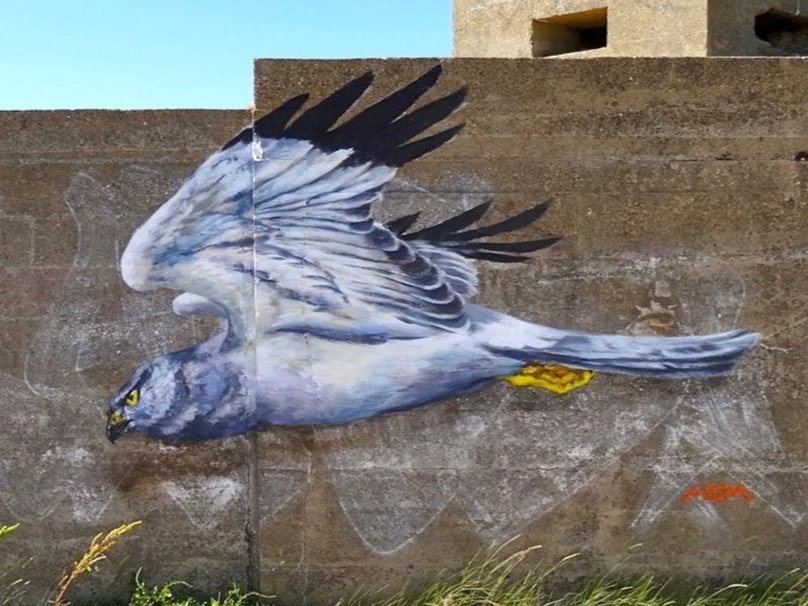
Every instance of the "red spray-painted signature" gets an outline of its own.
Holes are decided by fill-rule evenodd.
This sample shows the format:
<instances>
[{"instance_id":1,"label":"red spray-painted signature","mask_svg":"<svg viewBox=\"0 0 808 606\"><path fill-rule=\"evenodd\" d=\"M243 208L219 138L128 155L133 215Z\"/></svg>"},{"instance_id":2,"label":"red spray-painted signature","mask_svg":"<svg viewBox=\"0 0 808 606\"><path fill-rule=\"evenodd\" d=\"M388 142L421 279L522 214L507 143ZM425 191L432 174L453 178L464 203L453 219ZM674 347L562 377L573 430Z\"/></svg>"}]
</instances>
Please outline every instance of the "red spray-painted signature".
<instances>
[{"instance_id":1,"label":"red spray-painted signature","mask_svg":"<svg viewBox=\"0 0 808 606\"><path fill-rule=\"evenodd\" d=\"M684 503L688 503L693 500L699 498L705 501L712 502L722 502L732 498L742 498L748 501L753 501L755 497L743 484L707 484L690 487L682 496L680 500Z\"/></svg>"}]
</instances>

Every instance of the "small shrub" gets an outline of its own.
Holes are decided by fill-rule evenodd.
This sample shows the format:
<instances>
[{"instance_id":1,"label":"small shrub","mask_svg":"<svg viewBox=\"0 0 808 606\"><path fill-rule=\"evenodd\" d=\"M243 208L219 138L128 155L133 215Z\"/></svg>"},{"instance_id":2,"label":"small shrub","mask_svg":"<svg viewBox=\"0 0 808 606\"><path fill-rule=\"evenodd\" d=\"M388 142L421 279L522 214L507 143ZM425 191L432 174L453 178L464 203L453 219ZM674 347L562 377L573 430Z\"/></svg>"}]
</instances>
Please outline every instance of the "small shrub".
<instances>
[{"instance_id":1,"label":"small shrub","mask_svg":"<svg viewBox=\"0 0 808 606\"><path fill-rule=\"evenodd\" d=\"M200 601L192 597L180 598L174 595L174 588L179 586L189 588L189 584L182 582L173 582L158 586L149 587L141 580L139 571L135 579L134 591L128 606L251 606L256 603L257 598L264 597L252 592L244 592L239 588L234 586L223 595L212 597L205 601Z\"/></svg>"}]
</instances>

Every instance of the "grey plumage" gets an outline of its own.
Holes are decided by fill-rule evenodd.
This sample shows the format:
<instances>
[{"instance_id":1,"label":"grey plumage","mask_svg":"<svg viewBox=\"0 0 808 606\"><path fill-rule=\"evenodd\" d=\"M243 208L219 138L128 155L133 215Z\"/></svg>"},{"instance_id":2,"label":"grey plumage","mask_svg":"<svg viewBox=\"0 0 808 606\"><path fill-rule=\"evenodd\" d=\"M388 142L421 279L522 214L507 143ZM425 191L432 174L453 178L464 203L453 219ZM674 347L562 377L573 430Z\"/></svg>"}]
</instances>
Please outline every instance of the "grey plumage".
<instances>
[{"instance_id":1,"label":"grey plumage","mask_svg":"<svg viewBox=\"0 0 808 606\"><path fill-rule=\"evenodd\" d=\"M241 434L256 426L340 423L419 406L481 387L528 364L555 363L575 368L672 378L703 377L725 373L756 340L757 336L742 331L698 337L644 338L584 334L539 326L469 304L478 284L472 259L517 263L558 240L552 236L516 242L491 242L488 238L530 226L548 210L541 204L498 223L474 227L488 209L487 203L433 226L410 232L417 217L407 216L383 225L372 219L371 206L400 165L429 152L458 134L456 125L433 134L423 134L458 108L465 95L464 89L412 109L418 100L437 81L438 67L346 121L339 119L369 88L373 75L364 74L298 116L307 98L295 97L245 130L202 164L171 199L135 232L120 261L124 280L135 290L169 288L181 291L173 305L177 314L207 314L225 319L226 330L193 348L159 357L139 368L111 400L107 433L112 441L129 429L177 440L207 439Z\"/></svg>"}]
</instances>

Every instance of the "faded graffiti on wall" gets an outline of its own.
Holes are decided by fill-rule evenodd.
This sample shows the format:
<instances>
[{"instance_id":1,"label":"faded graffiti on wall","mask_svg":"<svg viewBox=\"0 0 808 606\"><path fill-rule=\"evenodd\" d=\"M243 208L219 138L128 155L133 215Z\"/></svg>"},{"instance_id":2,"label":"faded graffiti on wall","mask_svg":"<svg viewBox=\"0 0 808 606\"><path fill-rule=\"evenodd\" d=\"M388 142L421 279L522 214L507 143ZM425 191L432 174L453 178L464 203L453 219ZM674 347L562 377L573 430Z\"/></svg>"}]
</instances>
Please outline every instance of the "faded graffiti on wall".
<instances>
[{"instance_id":1,"label":"faded graffiti on wall","mask_svg":"<svg viewBox=\"0 0 808 606\"><path fill-rule=\"evenodd\" d=\"M417 213L383 223L373 219L371 208L401 166L450 141L462 128L456 124L426 133L458 110L466 95L463 89L415 108L418 101L436 82L441 68L436 68L348 119L343 119L371 85L373 74L364 74L303 112L306 96L294 97L244 130L200 166L173 196L136 231L120 258L123 281L136 290L172 289L181 293L172 304L176 314L220 317L225 329L194 347L160 356L137 369L110 402L106 435L113 442L129 430L179 442L236 436L256 427L341 424L420 406L476 390L503 379L514 386L539 386L561 394L589 383L593 371L675 379L711 377L728 373L743 353L755 344L758 336L741 330L703 336L675 337L594 335L536 325L468 302L478 289L474 258L497 263L518 263L559 240L553 236L506 242L501 236L531 227L548 209L543 203L502 221L476 226L490 206L485 202L435 225L415 228Z\"/></svg>"}]
</instances>

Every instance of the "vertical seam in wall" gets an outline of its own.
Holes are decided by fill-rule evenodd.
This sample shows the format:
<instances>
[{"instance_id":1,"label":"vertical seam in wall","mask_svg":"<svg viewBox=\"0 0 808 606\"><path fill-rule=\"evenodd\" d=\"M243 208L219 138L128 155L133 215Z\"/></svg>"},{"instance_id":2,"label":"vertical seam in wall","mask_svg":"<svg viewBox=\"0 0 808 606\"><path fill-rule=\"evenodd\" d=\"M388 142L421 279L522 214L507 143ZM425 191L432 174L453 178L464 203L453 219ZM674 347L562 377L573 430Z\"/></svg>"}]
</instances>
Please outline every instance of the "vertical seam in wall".
<instances>
[{"instance_id":1,"label":"vertical seam in wall","mask_svg":"<svg viewBox=\"0 0 808 606\"><path fill-rule=\"evenodd\" d=\"M258 465L258 435L257 430L252 430L247 437L246 455L247 459L247 493L245 535L247 546L247 583L249 590L261 593L261 562L260 527L260 502L259 493L260 477ZM255 158L253 148L255 133L253 130L250 144L251 172L251 196L253 207L253 231L255 228L255 202L254 198L255 186ZM250 119L251 130L256 120L256 108L253 102ZM256 291L256 284L253 280L253 300L252 313L256 316L257 310L255 305ZM253 245L253 256L254 270L256 252L254 238ZM252 371L257 373L257 360L254 360ZM254 317L253 321L255 326L258 319ZM255 85L255 78L253 74L253 88ZM254 392L251 397L256 398Z\"/></svg>"},{"instance_id":2,"label":"vertical seam in wall","mask_svg":"<svg viewBox=\"0 0 808 606\"><path fill-rule=\"evenodd\" d=\"M247 437L247 506L246 510L247 516L245 530L247 549L247 583L249 591L261 592L261 573L260 514L259 486L260 480L258 466L258 430L253 430Z\"/></svg>"}]
</instances>

